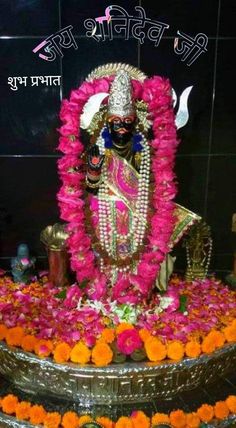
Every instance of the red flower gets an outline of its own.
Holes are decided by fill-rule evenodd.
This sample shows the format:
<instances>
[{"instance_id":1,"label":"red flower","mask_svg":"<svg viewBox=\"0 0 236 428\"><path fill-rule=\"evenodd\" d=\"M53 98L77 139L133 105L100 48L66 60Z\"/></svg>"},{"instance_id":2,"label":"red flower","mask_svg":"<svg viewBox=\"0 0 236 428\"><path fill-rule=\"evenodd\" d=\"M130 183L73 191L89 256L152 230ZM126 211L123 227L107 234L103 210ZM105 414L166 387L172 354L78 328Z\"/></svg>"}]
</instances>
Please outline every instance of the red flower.
<instances>
[{"instance_id":1,"label":"red flower","mask_svg":"<svg viewBox=\"0 0 236 428\"><path fill-rule=\"evenodd\" d=\"M124 331L118 335L117 342L117 346L120 352L126 355L130 355L131 354L136 350L141 348L142 346L142 341L136 329L130 329Z\"/></svg>"}]
</instances>

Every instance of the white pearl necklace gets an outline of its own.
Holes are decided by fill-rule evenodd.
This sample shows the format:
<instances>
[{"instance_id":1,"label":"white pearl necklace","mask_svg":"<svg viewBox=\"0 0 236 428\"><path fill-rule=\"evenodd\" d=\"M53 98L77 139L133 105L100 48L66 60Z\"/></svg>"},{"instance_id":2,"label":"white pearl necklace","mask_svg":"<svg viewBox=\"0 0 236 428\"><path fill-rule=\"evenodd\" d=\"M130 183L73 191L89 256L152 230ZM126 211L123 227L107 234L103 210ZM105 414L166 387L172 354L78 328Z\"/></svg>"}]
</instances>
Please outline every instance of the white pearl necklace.
<instances>
[{"instance_id":1,"label":"white pearl necklace","mask_svg":"<svg viewBox=\"0 0 236 428\"><path fill-rule=\"evenodd\" d=\"M148 199L150 171L150 149L147 141L143 134L141 133L143 149L141 153L140 174L138 184L138 191L133 219L127 234L118 234L116 226L116 219L113 218L113 208L114 201L109 200L109 193L107 167L106 161L104 162L101 175L101 183L98 194L98 205L99 227L101 246L107 252L109 256L115 259L118 259L117 252L117 241L120 239L126 239L131 241L131 250L130 254L134 254L143 242L147 223ZM114 266L114 273L122 272L125 273L133 268L130 266L120 267ZM97 141L101 154L105 153L103 141L101 136L103 129ZM100 262L101 270L104 270L104 262L102 258Z\"/></svg>"}]
</instances>

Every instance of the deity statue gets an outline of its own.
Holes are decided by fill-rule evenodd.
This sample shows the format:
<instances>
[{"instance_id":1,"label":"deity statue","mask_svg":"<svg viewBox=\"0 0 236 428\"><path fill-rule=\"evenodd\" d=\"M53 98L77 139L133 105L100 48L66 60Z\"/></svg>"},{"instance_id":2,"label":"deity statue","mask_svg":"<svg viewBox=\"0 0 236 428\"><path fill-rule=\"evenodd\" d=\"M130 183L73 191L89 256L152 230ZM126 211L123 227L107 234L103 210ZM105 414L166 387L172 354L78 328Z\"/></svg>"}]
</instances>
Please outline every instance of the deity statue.
<instances>
[{"instance_id":1,"label":"deity statue","mask_svg":"<svg viewBox=\"0 0 236 428\"><path fill-rule=\"evenodd\" d=\"M80 107L79 127L90 135L90 141L86 150L82 149L76 134L69 135L65 124L61 129L61 141L59 147L66 154L65 159L59 162L59 172L65 184L76 172L85 174L85 186L62 187L58 197L63 219L69 221L68 231L70 235L68 241L72 267L77 273L77 280L88 280L88 294L90 298L99 299L105 292L120 303L125 302L134 303L149 296L153 287L166 288L166 284L158 279L162 261L168 269L168 253L183 234L199 217L190 211L176 204L172 200L175 194L174 174L172 169L177 143L175 120L171 88L168 81L157 76L149 80L141 71L125 64L108 64L97 69L90 75L77 93L71 96L71 101L62 107L61 118L67 124L76 102L84 105ZM75 166L70 168L70 178L64 167L66 162L73 161L66 156L84 151ZM78 220L76 209L81 213ZM169 264L173 268L173 257ZM80 211L85 203L84 213ZM73 210L68 212L68 205ZM81 221L85 223L86 231ZM170 272L166 273L167 280ZM90 273L87 266L91 266Z\"/></svg>"},{"instance_id":2,"label":"deity statue","mask_svg":"<svg viewBox=\"0 0 236 428\"><path fill-rule=\"evenodd\" d=\"M185 274L185 278L187 281L191 281L195 279L202 279L206 278L211 258L212 250L212 240L210 231L210 227L203 221L202 221L193 226L189 234L185 240L184 239L184 244L186 248L187 258L187 269Z\"/></svg>"},{"instance_id":3,"label":"deity statue","mask_svg":"<svg viewBox=\"0 0 236 428\"><path fill-rule=\"evenodd\" d=\"M20 244L17 248L17 256L12 258L11 259L11 270L13 277L14 281L18 283L23 283L27 284L31 279L34 273L34 270L36 258L34 257L30 257L28 245L26 244Z\"/></svg>"}]
</instances>

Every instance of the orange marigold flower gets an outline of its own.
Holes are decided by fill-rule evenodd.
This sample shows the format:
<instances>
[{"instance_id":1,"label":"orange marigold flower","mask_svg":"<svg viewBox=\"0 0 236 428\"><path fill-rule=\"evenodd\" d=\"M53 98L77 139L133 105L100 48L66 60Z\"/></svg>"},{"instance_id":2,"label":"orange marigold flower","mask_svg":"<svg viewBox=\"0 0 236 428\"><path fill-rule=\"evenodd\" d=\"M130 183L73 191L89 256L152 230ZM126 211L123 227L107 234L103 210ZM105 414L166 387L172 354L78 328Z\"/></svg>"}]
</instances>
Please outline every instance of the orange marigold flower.
<instances>
[{"instance_id":1,"label":"orange marigold flower","mask_svg":"<svg viewBox=\"0 0 236 428\"><path fill-rule=\"evenodd\" d=\"M28 420L30 416L30 412L31 404L30 402L23 401L19 403L18 403L16 407L15 414L16 412L16 418L22 420Z\"/></svg>"},{"instance_id":2,"label":"orange marigold flower","mask_svg":"<svg viewBox=\"0 0 236 428\"><path fill-rule=\"evenodd\" d=\"M76 363L85 364L89 362L90 360L91 352L87 346L82 342L78 342L72 349L70 354L70 358L72 362Z\"/></svg>"},{"instance_id":3,"label":"orange marigold flower","mask_svg":"<svg viewBox=\"0 0 236 428\"><path fill-rule=\"evenodd\" d=\"M133 428L133 424L132 420L128 417L123 416L121 417L117 420L117 421L115 425L115 428Z\"/></svg>"},{"instance_id":4,"label":"orange marigold flower","mask_svg":"<svg viewBox=\"0 0 236 428\"><path fill-rule=\"evenodd\" d=\"M223 331L225 337L228 343L229 342L236 342L236 324L235 326L231 324L230 326L224 328Z\"/></svg>"},{"instance_id":5,"label":"orange marigold flower","mask_svg":"<svg viewBox=\"0 0 236 428\"><path fill-rule=\"evenodd\" d=\"M79 417L79 424L78 426L80 427L84 425L86 423L92 422L93 420L91 416L87 415L83 415Z\"/></svg>"},{"instance_id":6,"label":"orange marigold flower","mask_svg":"<svg viewBox=\"0 0 236 428\"><path fill-rule=\"evenodd\" d=\"M201 353L201 348L200 344L196 341L194 340L192 340L188 342L185 347L185 352L186 356L190 357L191 358L197 358Z\"/></svg>"},{"instance_id":7,"label":"orange marigold flower","mask_svg":"<svg viewBox=\"0 0 236 428\"><path fill-rule=\"evenodd\" d=\"M224 333L220 333L222 332L216 330L212 330L208 335L209 338L213 338L212 339L215 343L216 348L221 347L222 347L225 342L225 338L223 334Z\"/></svg>"},{"instance_id":8,"label":"orange marigold flower","mask_svg":"<svg viewBox=\"0 0 236 428\"><path fill-rule=\"evenodd\" d=\"M207 423L213 419L214 415L214 411L213 406L207 404L203 404L197 411L197 413L201 421Z\"/></svg>"},{"instance_id":9,"label":"orange marigold flower","mask_svg":"<svg viewBox=\"0 0 236 428\"><path fill-rule=\"evenodd\" d=\"M143 328L139 330L139 335L142 341L145 343L146 340L150 337L151 337L151 335L150 331L144 328Z\"/></svg>"},{"instance_id":10,"label":"orange marigold flower","mask_svg":"<svg viewBox=\"0 0 236 428\"><path fill-rule=\"evenodd\" d=\"M229 414L229 410L227 404L226 405L225 401L219 401L217 402L216 402L214 407L214 411L216 418L221 419L222 419L226 418Z\"/></svg>"},{"instance_id":11,"label":"orange marigold flower","mask_svg":"<svg viewBox=\"0 0 236 428\"><path fill-rule=\"evenodd\" d=\"M151 336L146 340L144 345L147 356L150 361L159 361L163 360L166 356L166 348L164 344L158 339L155 337Z\"/></svg>"},{"instance_id":12,"label":"orange marigold flower","mask_svg":"<svg viewBox=\"0 0 236 428\"><path fill-rule=\"evenodd\" d=\"M22 327L15 327L8 329L8 330L6 334L6 341L9 346L21 346L21 343L24 335L24 331Z\"/></svg>"},{"instance_id":13,"label":"orange marigold flower","mask_svg":"<svg viewBox=\"0 0 236 428\"><path fill-rule=\"evenodd\" d=\"M35 336L31 335L25 335L22 340L21 345L22 349L25 351L29 352L33 352L36 345L38 341L38 340Z\"/></svg>"},{"instance_id":14,"label":"orange marigold flower","mask_svg":"<svg viewBox=\"0 0 236 428\"><path fill-rule=\"evenodd\" d=\"M36 425L39 424L43 424L46 416L47 415L45 410L42 405L35 405L31 407L29 412L30 420L31 423Z\"/></svg>"},{"instance_id":15,"label":"orange marigold flower","mask_svg":"<svg viewBox=\"0 0 236 428\"><path fill-rule=\"evenodd\" d=\"M105 366L109 364L112 360L113 356L113 353L109 345L105 343L100 343L96 345L95 345L92 351L92 360L95 365L100 366Z\"/></svg>"},{"instance_id":16,"label":"orange marigold flower","mask_svg":"<svg viewBox=\"0 0 236 428\"><path fill-rule=\"evenodd\" d=\"M61 420L61 415L57 412L50 412L52 413L47 413L47 414L44 420L44 425L42 425L46 428L58 428L60 426Z\"/></svg>"},{"instance_id":17,"label":"orange marigold flower","mask_svg":"<svg viewBox=\"0 0 236 428\"><path fill-rule=\"evenodd\" d=\"M167 345L167 355L170 359L175 360L179 360L183 358L184 354L184 347L182 343L178 341L173 341Z\"/></svg>"},{"instance_id":18,"label":"orange marigold flower","mask_svg":"<svg viewBox=\"0 0 236 428\"><path fill-rule=\"evenodd\" d=\"M115 337L115 333L114 329L110 328L105 328L102 332L101 337L105 343L112 343L114 341Z\"/></svg>"},{"instance_id":19,"label":"orange marigold flower","mask_svg":"<svg viewBox=\"0 0 236 428\"><path fill-rule=\"evenodd\" d=\"M69 411L63 415L62 421L61 423L63 428L77 428L79 424L79 419L78 415L75 412Z\"/></svg>"},{"instance_id":20,"label":"orange marigold flower","mask_svg":"<svg viewBox=\"0 0 236 428\"><path fill-rule=\"evenodd\" d=\"M113 427L113 423L111 419L107 417L97 417L96 420L97 423L101 425L102 425L103 428L111 428Z\"/></svg>"},{"instance_id":21,"label":"orange marigold flower","mask_svg":"<svg viewBox=\"0 0 236 428\"><path fill-rule=\"evenodd\" d=\"M6 326L4 324L0 324L0 340L4 340L6 336L8 330Z\"/></svg>"},{"instance_id":22,"label":"orange marigold flower","mask_svg":"<svg viewBox=\"0 0 236 428\"><path fill-rule=\"evenodd\" d=\"M49 340L39 339L41 340L38 340L34 348L35 354L42 358L48 357L51 354L53 350L53 345L51 341Z\"/></svg>"},{"instance_id":23,"label":"orange marigold flower","mask_svg":"<svg viewBox=\"0 0 236 428\"><path fill-rule=\"evenodd\" d=\"M61 343L60 343L56 346L53 354L54 356L54 360L58 363L63 363L68 361L70 357L71 349L69 345L67 343L63 342Z\"/></svg>"},{"instance_id":24,"label":"orange marigold flower","mask_svg":"<svg viewBox=\"0 0 236 428\"><path fill-rule=\"evenodd\" d=\"M216 347L216 342L215 344L214 336L210 335L210 333L203 339L202 346L202 351L205 353L209 354L215 351Z\"/></svg>"},{"instance_id":25,"label":"orange marigold flower","mask_svg":"<svg viewBox=\"0 0 236 428\"><path fill-rule=\"evenodd\" d=\"M12 394L9 394L3 398L1 403L3 412L7 414L11 414L15 413L17 404L18 404L18 398Z\"/></svg>"},{"instance_id":26,"label":"orange marigold flower","mask_svg":"<svg viewBox=\"0 0 236 428\"><path fill-rule=\"evenodd\" d=\"M136 428L150 428L150 418L146 416L144 412L140 411L134 411L131 415L131 419L133 423L133 427Z\"/></svg>"},{"instance_id":27,"label":"orange marigold flower","mask_svg":"<svg viewBox=\"0 0 236 428\"><path fill-rule=\"evenodd\" d=\"M235 318L232 322L231 326L236 329L236 320Z\"/></svg>"},{"instance_id":28,"label":"orange marigold flower","mask_svg":"<svg viewBox=\"0 0 236 428\"><path fill-rule=\"evenodd\" d=\"M186 417L185 413L181 410L175 410L177 411L172 411L170 414L170 422L172 426L176 428L180 428L185 427L186 423Z\"/></svg>"},{"instance_id":29,"label":"orange marigold flower","mask_svg":"<svg viewBox=\"0 0 236 428\"><path fill-rule=\"evenodd\" d=\"M226 404L231 413L236 413L236 396L234 395L230 395L226 400Z\"/></svg>"},{"instance_id":30,"label":"orange marigold flower","mask_svg":"<svg viewBox=\"0 0 236 428\"><path fill-rule=\"evenodd\" d=\"M188 428L198 428L200 425L200 419L197 413L193 412L194 413L190 413L186 415L186 424Z\"/></svg>"},{"instance_id":31,"label":"orange marigold flower","mask_svg":"<svg viewBox=\"0 0 236 428\"><path fill-rule=\"evenodd\" d=\"M124 322L120 323L116 328L116 334L119 334L126 330L131 329L135 328L134 327L132 324Z\"/></svg>"},{"instance_id":32,"label":"orange marigold flower","mask_svg":"<svg viewBox=\"0 0 236 428\"><path fill-rule=\"evenodd\" d=\"M170 419L168 415L164 413L155 413L152 417L152 426L160 424L168 423L166 424L170 423Z\"/></svg>"}]
</instances>

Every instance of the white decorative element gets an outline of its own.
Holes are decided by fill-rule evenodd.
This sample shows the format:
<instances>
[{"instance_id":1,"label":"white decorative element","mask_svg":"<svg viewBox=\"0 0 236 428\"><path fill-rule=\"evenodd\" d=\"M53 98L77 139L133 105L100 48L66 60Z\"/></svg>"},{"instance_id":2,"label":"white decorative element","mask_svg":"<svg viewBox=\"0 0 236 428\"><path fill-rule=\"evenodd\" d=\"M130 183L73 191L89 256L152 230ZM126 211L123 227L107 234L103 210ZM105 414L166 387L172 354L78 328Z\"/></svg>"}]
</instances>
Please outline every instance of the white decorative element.
<instances>
[{"instance_id":1,"label":"white decorative element","mask_svg":"<svg viewBox=\"0 0 236 428\"><path fill-rule=\"evenodd\" d=\"M172 87L172 93L173 103L173 107L174 109L177 103L177 96L176 92Z\"/></svg>"},{"instance_id":2,"label":"white decorative element","mask_svg":"<svg viewBox=\"0 0 236 428\"><path fill-rule=\"evenodd\" d=\"M88 129L89 126L94 116L99 110L102 102L109 94L107 93L102 92L91 96L84 106L82 116L81 114L80 123L80 127L83 129Z\"/></svg>"},{"instance_id":3,"label":"white decorative element","mask_svg":"<svg viewBox=\"0 0 236 428\"><path fill-rule=\"evenodd\" d=\"M179 104L178 113L177 111L175 122L177 129L179 129L186 125L188 121L189 117L188 108L188 98L193 86L188 86L182 93L180 97ZM175 107L177 100L177 96L174 89L172 93L174 102L174 107Z\"/></svg>"},{"instance_id":4,"label":"white decorative element","mask_svg":"<svg viewBox=\"0 0 236 428\"><path fill-rule=\"evenodd\" d=\"M169 307L173 303L174 299L175 298L171 297L160 296L160 302L158 306L155 310L155 314L159 314Z\"/></svg>"},{"instance_id":5,"label":"white decorative element","mask_svg":"<svg viewBox=\"0 0 236 428\"><path fill-rule=\"evenodd\" d=\"M161 264L160 270L158 278L156 282L157 288L161 290L166 290L169 277L170 277L173 271L174 265L176 258L168 254L164 261Z\"/></svg>"},{"instance_id":6,"label":"white decorative element","mask_svg":"<svg viewBox=\"0 0 236 428\"><path fill-rule=\"evenodd\" d=\"M108 114L110 115L127 116L135 113L135 109L133 104L132 95L132 90L131 79L127 71L120 69L116 74L113 82L112 83L109 97L108 106Z\"/></svg>"}]
</instances>

